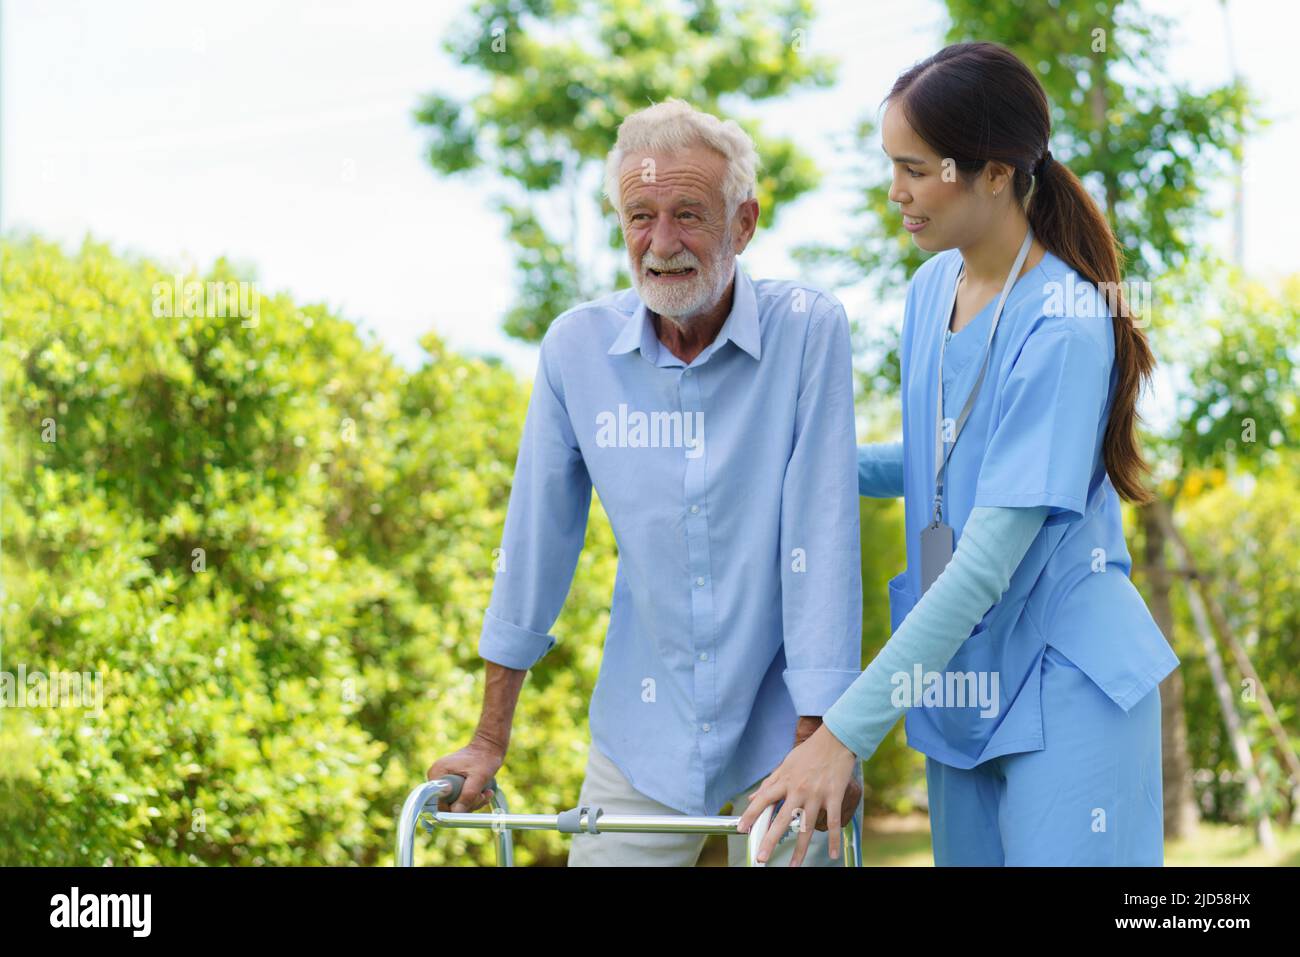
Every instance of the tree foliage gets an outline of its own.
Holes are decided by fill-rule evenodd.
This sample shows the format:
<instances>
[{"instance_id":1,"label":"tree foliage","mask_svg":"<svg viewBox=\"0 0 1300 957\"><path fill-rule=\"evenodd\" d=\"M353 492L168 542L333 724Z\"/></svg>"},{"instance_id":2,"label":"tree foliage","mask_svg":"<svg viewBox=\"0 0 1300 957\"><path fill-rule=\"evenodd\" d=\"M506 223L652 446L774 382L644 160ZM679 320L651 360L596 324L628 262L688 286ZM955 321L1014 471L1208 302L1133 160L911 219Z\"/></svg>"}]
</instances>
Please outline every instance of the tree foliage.
<instances>
[{"instance_id":1,"label":"tree foliage","mask_svg":"<svg viewBox=\"0 0 1300 957\"><path fill-rule=\"evenodd\" d=\"M432 333L422 340L429 359L409 375L341 318L281 295L263 298L255 325L237 315L155 317L152 291L173 278L153 262L128 260L91 241L73 255L34 237L4 245L3 406L3 670L101 674L104 710L45 707L0 709L0 864L370 864L391 862L395 810L435 756L462 745L477 719L481 696L477 633L490 590L527 392L507 370L450 353ZM529 680L502 786L554 807L578 792L586 749L585 707L597 669L614 559L612 536L597 506L575 588L556 632L563 640ZM484 836L455 831L421 852L421 861L492 860ZM565 847L557 834L521 841L519 861L554 860ZM221 261L202 281L239 281Z\"/></svg>"},{"instance_id":2,"label":"tree foliage","mask_svg":"<svg viewBox=\"0 0 1300 957\"><path fill-rule=\"evenodd\" d=\"M1242 138L1256 122L1256 106L1243 86L1234 82L1199 92L1170 78L1163 68L1170 22L1146 11L1134 0L1029 0L1013 5L993 5L975 0L945 0L950 22L944 42L993 41L1008 47L1030 67L1042 82L1052 108L1052 156L1078 175L1107 214L1119 242L1129 278L1153 281L1202 261L1206 251L1197 230L1213 217L1206 194L1240 153ZM854 130L852 150L859 160L861 198L855 209L860 224L845 244L811 244L796 251L799 261L835 267L847 281L870 278L882 296L897 294L926 257L901 228L900 215L889 198L891 166L878 147L878 117L873 113L860 119ZM891 327L873 340L882 358L880 369L872 370L876 385L897 390L897 330Z\"/></svg>"}]
</instances>

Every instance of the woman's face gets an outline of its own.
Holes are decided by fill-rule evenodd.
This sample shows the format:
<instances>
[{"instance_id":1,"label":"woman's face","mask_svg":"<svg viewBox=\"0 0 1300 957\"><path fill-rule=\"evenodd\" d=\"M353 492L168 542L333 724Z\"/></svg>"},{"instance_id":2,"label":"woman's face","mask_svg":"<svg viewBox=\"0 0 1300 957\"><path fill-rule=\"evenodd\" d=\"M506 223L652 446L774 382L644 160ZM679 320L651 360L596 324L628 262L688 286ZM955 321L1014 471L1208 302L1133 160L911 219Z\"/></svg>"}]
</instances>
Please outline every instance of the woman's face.
<instances>
[{"instance_id":1,"label":"woman's face","mask_svg":"<svg viewBox=\"0 0 1300 957\"><path fill-rule=\"evenodd\" d=\"M893 171L889 200L897 204L903 216L903 225L919 248L931 252L968 246L988 228L995 208L987 168L969 186L962 180L952 159L945 162L912 128L897 105L889 103L882 122L882 147L892 161Z\"/></svg>"}]
</instances>

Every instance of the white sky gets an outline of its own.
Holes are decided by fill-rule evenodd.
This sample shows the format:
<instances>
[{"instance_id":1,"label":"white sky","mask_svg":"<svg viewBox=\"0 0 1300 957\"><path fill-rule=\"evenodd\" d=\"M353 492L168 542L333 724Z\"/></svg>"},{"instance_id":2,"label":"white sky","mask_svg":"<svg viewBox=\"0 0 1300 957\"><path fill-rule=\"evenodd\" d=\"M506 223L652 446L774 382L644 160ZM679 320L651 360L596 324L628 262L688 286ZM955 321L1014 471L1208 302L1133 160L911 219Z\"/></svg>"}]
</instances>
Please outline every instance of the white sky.
<instances>
[{"instance_id":1,"label":"white sky","mask_svg":"<svg viewBox=\"0 0 1300 957\"><path fill-rule=\"evenodd\" d=\"M410 117L421 94L435 90L463 95L469 81L441 51L442 36L468 9L468 0L300 0L201 0L5 0L0 55L0 229L34 230L74 248L86 234L167 263L208 267L219 254L254 267L264 294L288 289L299 302L323 301L374 332L408 369L420 362L419 335L433 326L458 350L499 354L527 377L534 371L535 351L502 335L499 322L513 298L514 277L503 222L488 205L497 185L488 176L441 178L421 159L427 136ZM791 207L745 254L752 276L796 274L787 252L803 242L834 239L850 231L848 158L833 148L864 112L873 112L898 72L940 46L945 12L936 0L902 4L871 0L823 0L808 39L810 50L841 58L837 86L750 108L773 131L795 136L829 174L820 190ZM1276 123L1250 145L1246 182L1246 259L1249 269L1271 274L1294 270L1300 191L1273 185L1291 182L1291 159L1300 153L1300 86L1295 79L1296 5L1265 0L1231 0L1237 61ZM1156 0L1147 8L1172 15L1177 25L1168 72L1201 88L1224 81L1229 72L1219 0ZM852 315L891 321L863 290L841 291ZM1227 225L1209 230L1210 242L1227 243Z\"/></svg>"}]
</instances>

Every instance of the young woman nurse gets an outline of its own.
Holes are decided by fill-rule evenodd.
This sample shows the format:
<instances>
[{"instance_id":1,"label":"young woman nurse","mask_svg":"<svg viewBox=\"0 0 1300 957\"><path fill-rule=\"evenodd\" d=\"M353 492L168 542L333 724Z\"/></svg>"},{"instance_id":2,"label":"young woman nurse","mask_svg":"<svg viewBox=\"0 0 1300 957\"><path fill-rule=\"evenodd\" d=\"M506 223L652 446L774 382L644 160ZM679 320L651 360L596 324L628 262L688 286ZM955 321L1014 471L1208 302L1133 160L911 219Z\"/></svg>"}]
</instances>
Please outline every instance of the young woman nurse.
<instances>
[{"instance_id":1,"label":"young woman nurse","mask_svg":"<svg viewBox=\"0 0 1300 957\"><path fill-rule=\"evenodd\" d=\"M903 441L860 448L860 493L905 499L907 568L889 583L892 638L825 716L823 726L790 754L753 794L739 826L746 832L765 808L781 801L759 855L764 860L801 812L792 864L798 866L818 819L836 835L855 762L869 758L905 708L908 745L925 753L933 850L936 865L1163 865L1160 681L1180 663L1127 576L1132 563L1122 533L1120 499L1148 501L1140 478L1145 469L1135 432L1137 394L1155 364L1144 334L1119 294L1120 263L1109 225L1074 174L1050 157L1050 110L1040 82L1015 55L993 43L964 43L947 47L901 75L886 99L881 138L894 170L891 194L917 247L935 254L916 273L908 289L901 346Z\"/></svg>"}]
</instances>

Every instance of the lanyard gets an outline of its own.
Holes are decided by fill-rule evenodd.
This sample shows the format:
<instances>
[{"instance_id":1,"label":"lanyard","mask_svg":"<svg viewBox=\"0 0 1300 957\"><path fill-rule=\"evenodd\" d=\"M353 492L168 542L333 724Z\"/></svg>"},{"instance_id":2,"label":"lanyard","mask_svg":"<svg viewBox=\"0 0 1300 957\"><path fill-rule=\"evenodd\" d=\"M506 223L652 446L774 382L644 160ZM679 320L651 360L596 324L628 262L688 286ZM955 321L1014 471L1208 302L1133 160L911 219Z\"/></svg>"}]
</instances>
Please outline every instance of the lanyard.
<instances>
[{"instance_id":1,"label":"lanyard","mask_svg":"<svg viewBox=\"0 0 1300 957\"><path fill-rule=\"evenodd\" d=\"M934 525L938 526L942 517L943 481L945 468L968 416L972 409L987 370L993 338L1006 300L1027 257L1033 238L1032 230L1028 230L1017 257L1005 282L991 322L979 374L967 398L955 425L954 434L945 454L943 450L943 358L948 336L941 334L938 369L938 392L936 408L935 441L935 459L936 463L934 513ZM957 289L964 271L964 262L953 285L952 295L943 319L945 333L949 324L957 293Z\"/></svg>"}]
</instances>

